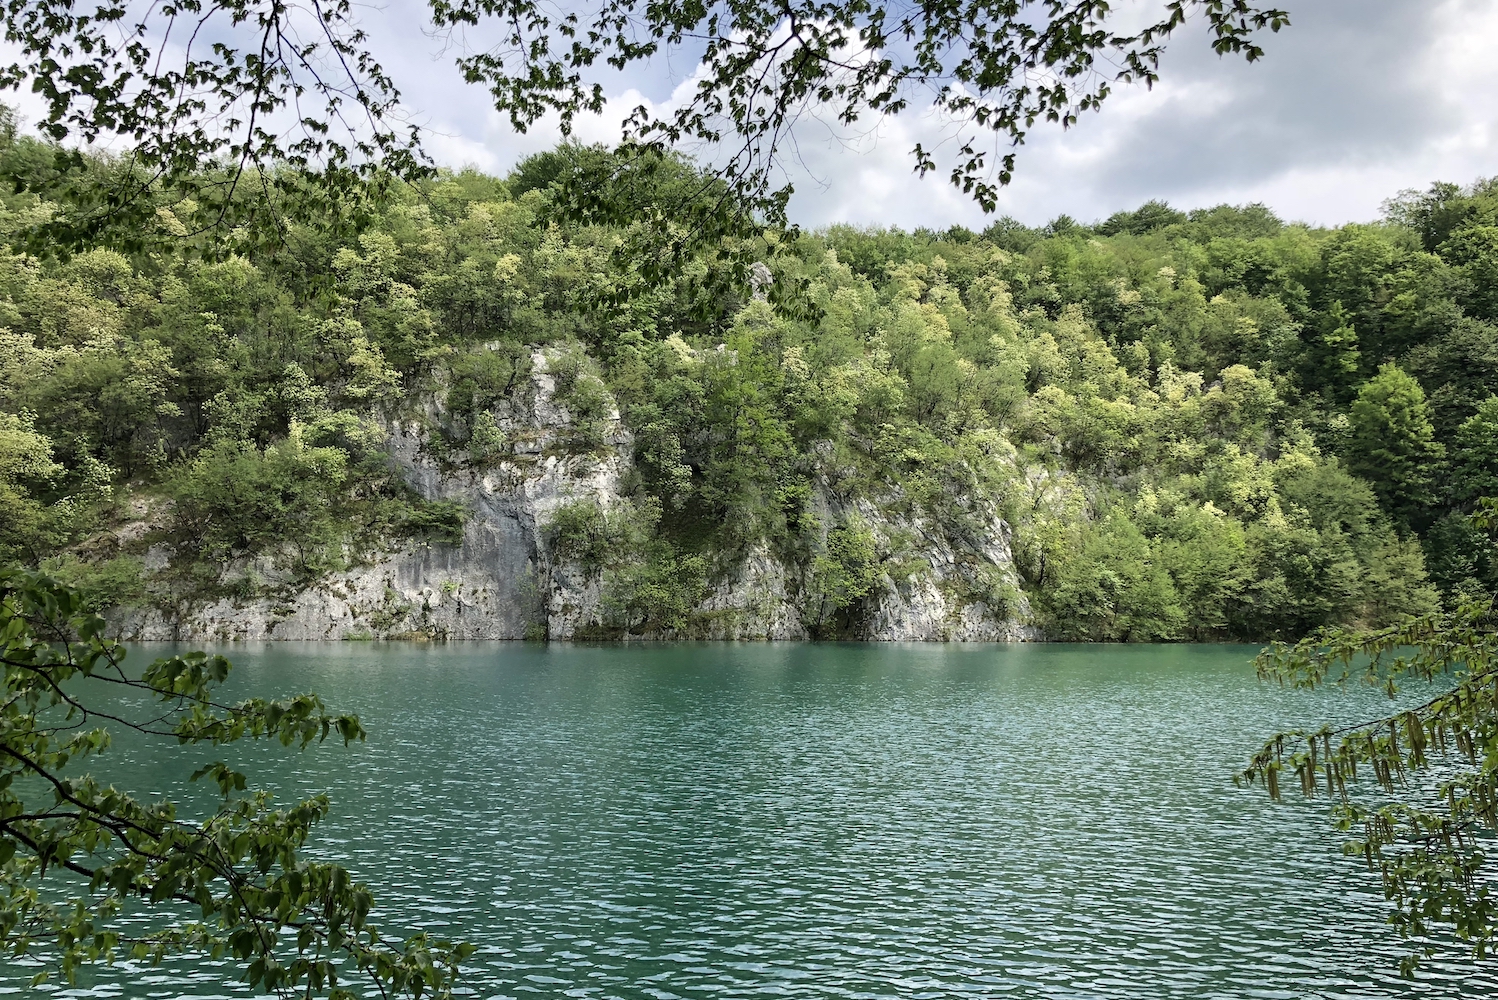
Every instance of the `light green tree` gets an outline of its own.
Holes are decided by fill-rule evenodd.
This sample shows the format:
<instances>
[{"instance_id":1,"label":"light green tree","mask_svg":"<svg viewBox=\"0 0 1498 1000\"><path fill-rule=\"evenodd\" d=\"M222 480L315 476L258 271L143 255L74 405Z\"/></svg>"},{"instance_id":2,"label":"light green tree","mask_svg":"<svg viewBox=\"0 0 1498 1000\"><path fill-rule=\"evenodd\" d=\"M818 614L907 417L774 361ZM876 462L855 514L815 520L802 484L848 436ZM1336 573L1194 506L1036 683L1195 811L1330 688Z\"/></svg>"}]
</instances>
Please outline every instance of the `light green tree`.
<instances>
[{"instance_id":1,"label":"light green tree","mask_svg":"<svg viewBox=\"0 0 1498 1000\"><path fill-rule=\"evenodd\" d=\"M824 551L813 560L806 614L808 627L814 635L827 635L832 628L837 617L853 608L872 590L882 571L876 538L865 522L856 515L850 515L828 533Z\"/></svg>"},{"instance_id":2,"label":"light green tree","mask_svg":"<svg viewBox=\"0 0 1498 1000\"><path fill-rule=\"evenodd\" d=\"M34 492L63 475L63 467L52 459L51 442L36 431L27 415L17 415L0 412L0 560L35 561L54 543L52 519L46 507L35 498Z\"/></svg>"}]
</instances>

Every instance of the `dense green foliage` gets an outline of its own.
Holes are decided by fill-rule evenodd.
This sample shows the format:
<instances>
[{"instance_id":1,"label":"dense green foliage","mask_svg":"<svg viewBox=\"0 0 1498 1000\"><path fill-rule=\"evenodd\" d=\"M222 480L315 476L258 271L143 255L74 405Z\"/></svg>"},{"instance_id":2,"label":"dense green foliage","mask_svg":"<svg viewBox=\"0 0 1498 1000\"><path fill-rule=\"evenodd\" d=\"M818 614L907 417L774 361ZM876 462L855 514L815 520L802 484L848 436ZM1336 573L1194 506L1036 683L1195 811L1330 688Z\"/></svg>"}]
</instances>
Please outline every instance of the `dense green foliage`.
<instances>
[{"instance_id":1,"label":"dense green foliage","mask_svg":"<svg viewBox=\"0 0 1498 1000\"><path fill-rule=\"evenodd\" d=\"M212 595L252 596L292 588L404 538L455 539L464 512L419 499L393 471L384 448L392 419L425 425L429 449L450 467L486 467L516 454L494 414L527 384L540 346L572 423L562 449L602 449L613 406L633 435L635 464L624 507L559 523L554 534L605 573L621 630L686 630L707 587L757 546L801 570L803 618L818 635L846 631L876 579L919 570L917 540L869 543L858 510L959 535L983 531L974 511L991 504L1012 524L1022 588L1051 636L1116 640L1296 636L1329 623L1377 625L1491 588L1498 567L1461 518L1498 475L1489 427L1498 417L1498 315L1483 289L1498 256L1491 185L1406 195L1391 205L1389 222L1321 231L1283 223L1261 205L1179 213L1155 202L1089 229L1065 218L1037 231L1003 219L983 233L834 229L778 241L701 245L663 281L644 276L659 247L651 223L578 223L561 207L571 170L597 171L610 154L571 147L525 162L508 182L460 172L409 189L354 236L296 227L276 251L220 259L173 234L169 209L151 246L131 256L101 248L66 258L0 255L0 557L45 564L91 593L177 606ZM606 171L636 205L691 173L623 158ZM769 264L769 302L726 279L747 246ZM6 197L0 233L18 233L49 204L28 192ZM153 543L174 547L170 567L141 571ZM0 152L13 165L39 159L29 139ZM983 599L1004 608L1017 596L998 579Z\"/></svg>"},{"instance_id":2,"label":"dense green foliage","mask_svg":"<svg viewBox=\"0 0 1498 1000\"><path fill-rule=\"evenodd\" d=\"M250 988L266 993L351 1000L361 979L386 996L450 996L458 962L474 949L416 935L400 943L386 941L368 921L372 895L341 866L309 861L299 852L330 807L325 795L275 808L268 792L248 789L246 776L217 761L191 759L195 750L252 739L305 748L332 735L346 743L365 738L357 717L331 715L316 695L222 704L214 696L231 669L224 657L193 653L158 659L137 675L126 670L124 648L100 637L105 623L87 611L78 592L36 573L0 572L0 659L4 672L4 697L0 701L0 952L42 959L38 982L59 971L71 982L79 963L128 955L152 963L178 951L205 954L238 962ZM179 744L186 764L203 764L190 777L211 779L220 794L207 811L152 795L148 800L101 782L87 770L121 733Z\"/></svg>"}]
</instances>

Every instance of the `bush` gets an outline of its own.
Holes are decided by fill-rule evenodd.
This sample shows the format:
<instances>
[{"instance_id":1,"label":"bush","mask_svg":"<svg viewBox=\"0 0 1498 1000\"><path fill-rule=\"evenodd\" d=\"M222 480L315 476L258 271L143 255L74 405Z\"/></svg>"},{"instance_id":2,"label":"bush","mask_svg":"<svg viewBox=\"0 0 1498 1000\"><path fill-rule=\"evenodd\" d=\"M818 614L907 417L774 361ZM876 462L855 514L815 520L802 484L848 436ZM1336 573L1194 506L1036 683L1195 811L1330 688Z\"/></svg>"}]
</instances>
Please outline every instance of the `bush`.
<instances>
[{"instance_id":1,"label":"bush","mask_svg":"<svg viewBox=\"0 0 1498 1000\"><path fill-rule=\"evenodd\" d=\"M1147 538L1124 512L1115 510L1088 527L1080 551L1061 568L1055 586L1044 596L1048 633L1056 638L1093 641L1156 641L1180 639L1187 626L1187 615L1170 574Z\"/></svg>"},{"instance_id":2,"label":"bush","mask_svg":"<svg viewBox=\"0 0 1498 1000\"><path fill-rule=\"evenodd\" d=\"M841 619L870 593L883 571L873 531L856 515L851 515L828 534L825 551L813 559L809 591L803 607L808 629L815 636L834 630Z\"/></svg>"},{"instance_id":3,"label":"bush","mask_svg":"<svg viewBox=\"0 0 1498 1000\"><path fill-rule=\"evenodd\" d=\"M692 622L696 608L706 596L708 563L704 555L679 555L667 542L653 545L644 561L610 572L602 601L605 622L625 635L671 633L686 630Z\"/></svg>"},{"instance_id":4,"label":"bush","mask_svg":"<svg viewBox=\"0 0 1498 1000\"><path fill-rule=\"evenodd\" d=\"M461 502L450 500L435 501L418 499L410 504L402 520L402 525L408 534L433 542L449 545L457 545L463 542L467 510Z\"/></svg>"},{"instance_id":5,"label":"bush","mask_svg":"<svg viewBox=\"0 0 1498 1000\"><path fill-rule=\"evenodd\" d=\"M306 573L323 569L332 558L331 549L343 532L344 488L348 478L348 457L340 448L306 447L298 434L262 450L239 442L224 442L205 450L175 476L170 485L175 533L180 540L195 545L200 556L219 560L291 546L296 552L297 566Z\"/></svg>"},{"instance_id":6,"label":"bush","mask_svg":"<svg viewBox=\"0 0 1498 1000\"><path fill-rule=\"evenodd\" d=\"M574 562L595 573L607 568L618 568L637 562L642 558L660 523L661 511L659 504L650 497L640 502L621 499L613 509L606 510L594 499L581 499L558 506L551 514L544 529L554 559L564 562Z\"/></svg>"},{"instance_id":7,"label":"bush","mask_svg":"<svg viewBox=\"0 0 1498 1000\"><path fill-rule=\"evenodd\" d=\"M99 562L86 562L70 554L49 561L42 566L46 573L79 593L82 600L82 608L89 613L100 613L116 608L137 605L146 597L143 563L137 556L123 555Z\"/></svg>"}]
</instances>

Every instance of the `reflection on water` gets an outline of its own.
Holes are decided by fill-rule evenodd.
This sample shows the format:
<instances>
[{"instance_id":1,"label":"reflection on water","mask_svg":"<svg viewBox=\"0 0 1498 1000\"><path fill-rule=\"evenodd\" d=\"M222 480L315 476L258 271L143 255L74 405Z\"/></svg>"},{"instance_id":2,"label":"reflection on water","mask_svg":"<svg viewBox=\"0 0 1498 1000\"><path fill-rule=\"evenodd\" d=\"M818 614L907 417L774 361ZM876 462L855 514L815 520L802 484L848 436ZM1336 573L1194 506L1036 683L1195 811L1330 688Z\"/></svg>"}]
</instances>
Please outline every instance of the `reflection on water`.
<instances>
[{"instance_id":1,"label":"reflection on water","mask_svg":"<svg viewBox=\"0 0 1498 1000\"><path fill-rule=\"evenodd\" d=\"M477 997L1180 997L1445 997L1498 995L1498 968L1457 954L1427 967L1417 985L1399 981L1395 969L1402 947L1388 926L1376 879L1342 857L1321 803L1275 805L1231 785L1232 772L1274 728L1384 710L1375 692L1296 694L1256 684L1247 647L700 645L614 648L480 644L439 646L315 644L233 647L237 691L276 694L315 688L336 708L360 711L372 736L365 747L246 753L253 775L288 797L327 789L336 807L316 846L376 886L386 929L423 928L479 943L466 983ZM187 961L160 969L102 969L65 995L155 997L247 995L229 968ZM121 746L109 775L136 791L183 795L175 750ZM15 992L29 971L0 972L0 991Z\"/></svg>"}]
</instances>

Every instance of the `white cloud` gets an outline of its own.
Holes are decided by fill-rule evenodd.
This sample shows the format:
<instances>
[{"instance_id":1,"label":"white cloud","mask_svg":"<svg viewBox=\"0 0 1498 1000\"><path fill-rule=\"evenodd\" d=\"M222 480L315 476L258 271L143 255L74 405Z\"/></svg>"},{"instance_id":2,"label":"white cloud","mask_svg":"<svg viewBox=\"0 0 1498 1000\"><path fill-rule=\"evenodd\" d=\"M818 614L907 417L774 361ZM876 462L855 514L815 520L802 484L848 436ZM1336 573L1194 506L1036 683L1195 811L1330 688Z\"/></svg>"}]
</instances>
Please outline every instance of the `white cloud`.
<instances>
[{"instance_id":1,"label":"white cloud","mask_svg":"<svg viewBox=\"0 0 1498 1000\"><path fill-rule=\"evenodd\" d=\"M1199 27L1181 34L1167 54L1161 86L1118 90L1103 109L1068 131L1038 125L1021 151L1015 182L1002 193L999 211L1036 225L1061 213L1092 220L1158 197L1185 208L1228 202L1263 201L1286 217L1329 224L1376 217L1381 201L1405 187L1423 187L1435 178L1463 181L1498 171L1498 66L1491 54L1498 37L1498 8L1476 0L1412 3L1395 0L1302 0L1289 3L1294 26L1267 40L1268 58L1254 65L1212 54ZM937 173L916 179L909 152L918 141L930 148L954 137L951 124L924 111L868 124L863 130L836 129L810 118L799 123L783 167L797 189L791 208L796 221L815 226L840 221L880 225L982 228L989 218ZM416 88L407 87L412 105L429 113L434 127L467 140L432 147L445 160L502 169L558 139L554 123L519 137L488 108L483 91L463 85L449 68L429 62L422 72L408 48ZM624 78L604 118L579 120L578 135L586 141L610 141L627 109L642 102L653 108L671 102L670 87L686 85L656 65L635 78Z\"/></svg>"}]
</instances>

